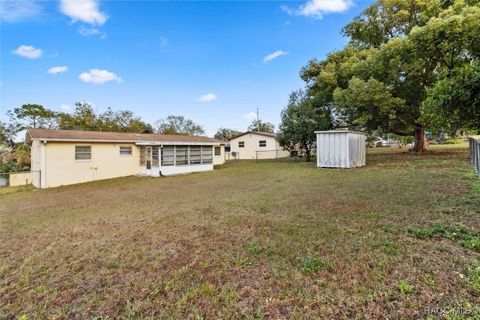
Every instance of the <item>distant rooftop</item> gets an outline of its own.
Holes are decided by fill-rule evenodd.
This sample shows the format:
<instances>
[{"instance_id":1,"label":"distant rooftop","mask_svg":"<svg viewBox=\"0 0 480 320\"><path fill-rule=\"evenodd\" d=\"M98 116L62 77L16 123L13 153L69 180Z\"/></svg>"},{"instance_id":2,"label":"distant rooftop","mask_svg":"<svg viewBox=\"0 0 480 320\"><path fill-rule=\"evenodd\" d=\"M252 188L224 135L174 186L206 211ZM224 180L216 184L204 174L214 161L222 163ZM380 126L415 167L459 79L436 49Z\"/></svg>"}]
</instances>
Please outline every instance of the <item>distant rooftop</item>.
<instances>
[{"instance_id":1,"label":"distant rooftop","mask_svg":"<svg viewBox=\"0 0 480 320\"><path fill-rule=\"evenodd\" d=\"M243 133L242 133L235 136L230 139L231 140L242 136L248 134L254 134L266 136L271 137L276 137L276 134L274 133L266 132L248 131Z\"/></svg>"}]
</instances>

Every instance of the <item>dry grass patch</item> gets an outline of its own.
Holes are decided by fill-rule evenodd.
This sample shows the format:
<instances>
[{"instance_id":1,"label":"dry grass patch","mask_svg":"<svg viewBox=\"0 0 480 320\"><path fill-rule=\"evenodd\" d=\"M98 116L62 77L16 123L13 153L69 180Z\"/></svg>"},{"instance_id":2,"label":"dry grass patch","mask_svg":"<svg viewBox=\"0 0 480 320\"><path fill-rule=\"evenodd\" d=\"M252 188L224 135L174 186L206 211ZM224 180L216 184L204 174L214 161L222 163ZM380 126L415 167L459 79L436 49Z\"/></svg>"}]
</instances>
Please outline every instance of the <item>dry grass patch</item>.
<instances>
[{"instance_id":1,"label":"dry grass patch","mask_svg":"<svg viewBox=\"0 0 480 320\"><path fill-rule=\"evenodd\" d=\"M23 315L30 318L81 319L94 317L136 319L182 318L187 319L216 318L220 319L389 318L425 318L431 314L428 309L480 305L478 289L477 236L480 229L480 194L478 178L473 174L465 149L450 148L422 156L386 150L368 155L368 167L351 170L318 170L314 165L290 160L253 162L243 161L229 163L212 172L162 178L123 178L52 189L1 194L0 301L0 318L15 319ZM430 236L428 232L438 224L446 227ZM463 237L451 235L460 225ZM429 236L415 236L424 230Z\"/></svg>"}]
</instances>

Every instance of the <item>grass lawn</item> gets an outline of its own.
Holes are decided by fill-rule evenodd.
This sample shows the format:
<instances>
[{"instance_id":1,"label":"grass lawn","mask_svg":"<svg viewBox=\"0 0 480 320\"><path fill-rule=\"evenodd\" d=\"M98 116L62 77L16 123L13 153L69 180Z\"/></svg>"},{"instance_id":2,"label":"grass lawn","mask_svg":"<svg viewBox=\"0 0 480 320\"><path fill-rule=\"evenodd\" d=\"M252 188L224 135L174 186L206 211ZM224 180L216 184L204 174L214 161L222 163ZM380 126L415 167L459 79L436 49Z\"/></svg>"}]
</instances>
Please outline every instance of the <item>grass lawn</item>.
<instances>
[{"instance_id":1,"label":"grass lawn","mask_svg":"<svg viewBox=\"0 0 480 320\"><path fill-rule=\"evenodd\" d=\"M24 315L31 319L122 319L230 319L313 319L442 318L433 316L447 310L446 318L457 319L454 314L461 306L471 313L480 302L480 183L467 157L467 150L453 147L443 150L436 145L432 154L418 155L385 149L369 154L367 167L352 170L316 169L313 164L291 161L240 161L227 164L212 172L162 178L130 177L44 190L20 189L0 194L1 235L0 256L0 319L16 319Z\"/></svg>"}]
</instances>

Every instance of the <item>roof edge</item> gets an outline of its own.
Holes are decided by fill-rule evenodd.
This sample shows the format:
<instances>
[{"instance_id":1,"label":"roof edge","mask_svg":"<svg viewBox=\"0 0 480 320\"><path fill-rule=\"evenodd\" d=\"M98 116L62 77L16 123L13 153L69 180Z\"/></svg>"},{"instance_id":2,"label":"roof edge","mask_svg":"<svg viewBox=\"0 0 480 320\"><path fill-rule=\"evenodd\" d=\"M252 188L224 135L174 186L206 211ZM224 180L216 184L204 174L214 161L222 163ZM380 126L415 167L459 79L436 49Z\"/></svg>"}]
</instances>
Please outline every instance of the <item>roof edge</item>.
<instances>
[{"instance_id":1,"label":"roof edge","mask_svg":"<svg viewBox=\"0 0 480 320\"><path fill-rule=\"evenodd\" d=\"M366 135L366 133L358 131L350 130L327 130L323 131L315 131L313 132L317 134L320 133L329 133L327 134L334 133L353 133L357 134Z\"/></svg>"},{"instance_id":2,"label":"roof edge","mask_svg":"<svg viewBox=\"0 0 480 320\"><path fill-rule=\"evenodd\" d=\"M32 138L28 141L64 142L89 143L130 143L138 145L176 145L180 144L185 145L220 145L224 144L223 142L209 141L162 141L140 140L117 140L95 139L72 139L50 138Z\"/></svg>"},{"instance_id":3,"label":"roof edge","mask_svg":"<svg viewBox=\"0 0 480 320\"><path fill-rule=\"evenodd\" d=\"M276 138L276 133L264 132L252 131L249 131L242 133L235 136L231 138L230 138L229 142L230 141L237 138L247 134L256 134L265 136L270 137Z\"/></svg>"}]
</instances>

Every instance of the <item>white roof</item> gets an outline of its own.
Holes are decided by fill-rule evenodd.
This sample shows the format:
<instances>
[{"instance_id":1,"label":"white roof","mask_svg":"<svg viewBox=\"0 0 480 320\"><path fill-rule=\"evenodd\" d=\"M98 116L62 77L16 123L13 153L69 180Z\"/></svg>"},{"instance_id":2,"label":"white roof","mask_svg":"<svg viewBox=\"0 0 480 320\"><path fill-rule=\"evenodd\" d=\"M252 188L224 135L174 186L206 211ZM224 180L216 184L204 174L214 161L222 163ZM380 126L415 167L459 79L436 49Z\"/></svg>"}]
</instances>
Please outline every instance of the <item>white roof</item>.
<instances>
[{"instance_id":1,"label":"white roof","mask_svg":"<svg viewBox=\"0 0 480 320\"><path fill-rule=\"evenodd\" d=\"M316 134L320 134L318 133L325 134L342 133L351 133L356 134L367 135L364 133L359 131L347 130L328 130L326 131L315 131Z\"/></svg>"}]
</instances>

